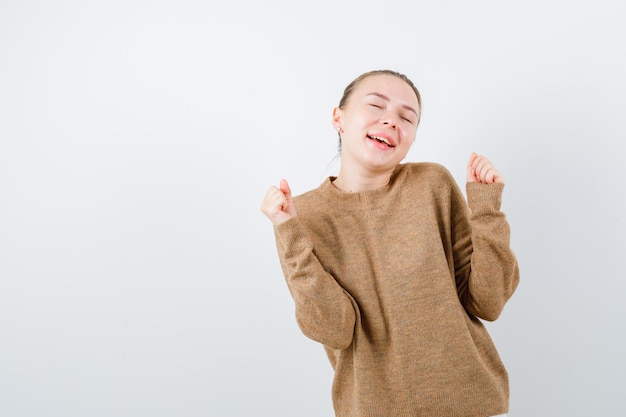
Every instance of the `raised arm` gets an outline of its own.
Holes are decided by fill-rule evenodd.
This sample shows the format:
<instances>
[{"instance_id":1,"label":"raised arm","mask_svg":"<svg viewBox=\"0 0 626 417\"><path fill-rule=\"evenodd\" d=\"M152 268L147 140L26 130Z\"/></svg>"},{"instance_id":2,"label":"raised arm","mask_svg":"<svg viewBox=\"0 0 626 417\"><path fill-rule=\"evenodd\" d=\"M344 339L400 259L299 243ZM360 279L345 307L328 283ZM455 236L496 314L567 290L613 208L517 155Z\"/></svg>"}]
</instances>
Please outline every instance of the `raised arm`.
<instances>
[{"instance_id":1,"label":"raised arm","mask_svg":"<svg viewBox=\"0 0 626 417\"><path fill-rule=\"evenodd\" d=\"M468 216L458 216L454 226L461 231L455 234L458 238L455 244L455 261L457 285L461 301L469 313L486 320L492 321L498 318L507 302L515 290L519 282L519 270L516 258L510 247L510 228L504 213L500 210L504 181L502 174L496 170L488 159L473 153L470 158L467 169L467 193L469 209ZM468 232L462 232L467 228Z\"/></svg>"},{"instance_id":2,"label":"raised arm","mask_svg":"<svg viewBox=\"0 0 626 417\"><path fill-rule=\"evenodd\" d=\"M286 181L282 180L280 186L269 188L261 208L274 225L278 253L282 269L290 292L295 303L297 324L306 336L333 349L344 349L352 343L358 308L354 300L323 267L315 252L314 245L308 235L305 227L297 216L289 187Z\"/></svg>"}]
</instances>

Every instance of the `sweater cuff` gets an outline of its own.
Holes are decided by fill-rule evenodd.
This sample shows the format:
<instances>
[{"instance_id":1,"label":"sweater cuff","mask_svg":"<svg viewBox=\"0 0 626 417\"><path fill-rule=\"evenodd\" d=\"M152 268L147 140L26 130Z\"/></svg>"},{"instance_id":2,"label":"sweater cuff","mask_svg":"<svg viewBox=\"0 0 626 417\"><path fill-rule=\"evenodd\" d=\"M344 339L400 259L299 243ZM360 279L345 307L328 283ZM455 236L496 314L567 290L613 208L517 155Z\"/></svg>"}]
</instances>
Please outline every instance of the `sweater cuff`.
<instances>
[{"instance_id":1,"label":"sweater cuff","mask_svg":"<svg viewBox=\"0 0 626 417\"><path fill-rule=\"evenodd\" d=\"M482 209L491 210L500 210L502 199L502 195L504 187L504 183L483 184L476 182L468 182L466 185L466 189L469 207L473 211Z\"/></svg>"},{"instance_id":2,"label":"sweater cuff","mask_svg":"<svg viewBox=\"0 0 626 417\"><path fill-rule=\"evenodd\" d=\"M287 254L297 253L308 248L312 248L312 244L309 240L305 229L297 216L279 225L274 228L276 236L280 241Z\"/></svg>"}]
</instances>

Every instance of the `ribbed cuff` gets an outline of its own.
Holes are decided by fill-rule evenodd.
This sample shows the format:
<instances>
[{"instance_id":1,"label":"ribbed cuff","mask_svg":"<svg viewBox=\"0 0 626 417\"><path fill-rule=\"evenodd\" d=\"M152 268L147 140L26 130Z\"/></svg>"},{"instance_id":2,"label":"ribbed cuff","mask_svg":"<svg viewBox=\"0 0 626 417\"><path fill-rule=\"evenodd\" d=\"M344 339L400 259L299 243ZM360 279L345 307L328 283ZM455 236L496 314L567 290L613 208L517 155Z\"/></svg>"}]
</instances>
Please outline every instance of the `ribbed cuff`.
<instances>
[{"instance_id":1,"label":"ribbed cuff","mask_svg":"<svg viewBox=\"0 0 626 417\"><path fill-rule=\"evenodd\" d=\"M297 253L313 246L308 237L304 227L297 216L275 227L275 232L277 237L280 241L285 251L285 255L288 256L293 253Z\"/></svg>"},{"instance_id":2,"label":"ribbed cuff","mask_svg":"<svg viewBox=\"0 0 626 417\"><path fill-rule=\"evenodd\" d=\"M502 196L504 187L504 183L485 184L474 182L468 182L466 185L468 204L472 211L481 209L494 210L500 210L502 200Z\"/></svg>"}]
</instances>

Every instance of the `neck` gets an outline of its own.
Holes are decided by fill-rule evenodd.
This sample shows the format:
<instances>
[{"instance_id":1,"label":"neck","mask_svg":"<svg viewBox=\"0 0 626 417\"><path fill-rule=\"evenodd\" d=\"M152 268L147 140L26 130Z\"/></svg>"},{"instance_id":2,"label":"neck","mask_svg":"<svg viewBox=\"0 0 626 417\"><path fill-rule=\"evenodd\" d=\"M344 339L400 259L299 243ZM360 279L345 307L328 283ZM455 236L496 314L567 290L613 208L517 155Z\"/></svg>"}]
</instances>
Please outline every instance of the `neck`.
<instances>
[{"instance_id":1,"label":"neck","mask_svg":"<svg viewBox=\"0 0 626 417\"><path fill-rule=\"evenodd\" d=\"M376 172L360 172L347 169L342 166L337 177L333 183L339 189L346 192L362 192L375 190L386 186L389 182L394 169L388 171Z\"/></svg>"}]
</instances>

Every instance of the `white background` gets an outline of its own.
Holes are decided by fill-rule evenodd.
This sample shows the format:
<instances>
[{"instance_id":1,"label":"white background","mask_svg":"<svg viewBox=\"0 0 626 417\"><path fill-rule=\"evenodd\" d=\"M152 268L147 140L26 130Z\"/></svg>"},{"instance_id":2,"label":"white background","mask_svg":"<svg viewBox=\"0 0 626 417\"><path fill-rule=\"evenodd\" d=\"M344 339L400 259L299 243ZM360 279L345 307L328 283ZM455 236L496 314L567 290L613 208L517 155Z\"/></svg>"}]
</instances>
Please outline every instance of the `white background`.
<instances>
[{"instance_id":1,"label":"white background","mask_svg":"<svg viewBox=\"0 0 626 417\"><path fill-rule=\"evenodd\" d=\"M276 255L271 225L258 208L268 186L288 177L296 195L319 185L336 153L336 134L331 127L331 113L346 85L361 72L388 67L408 74L423 93L423 119L407 161L435 161L446 165L463 186L465 164L471 150L486 154L507 177L504 206L513 231L512 244L521 264L522 282L499 320L488 326L511 375L511 417L619 415L624 409L626 363L624 242L626 215L624 152L626 97L626 4L622 1L327 1L60 1L1 1L0 6L0 416L331 416L331 369L321 347L300 334Z\"/></svg>"}]
</instances>

